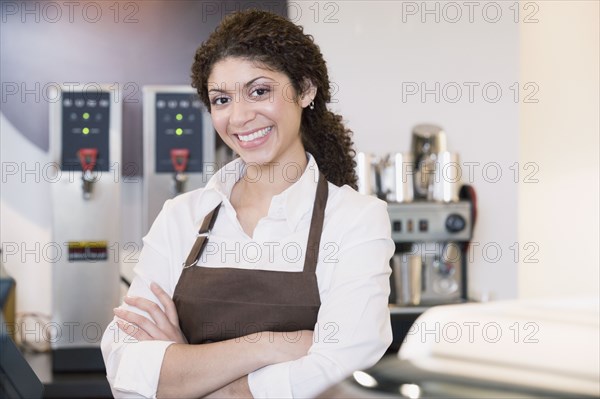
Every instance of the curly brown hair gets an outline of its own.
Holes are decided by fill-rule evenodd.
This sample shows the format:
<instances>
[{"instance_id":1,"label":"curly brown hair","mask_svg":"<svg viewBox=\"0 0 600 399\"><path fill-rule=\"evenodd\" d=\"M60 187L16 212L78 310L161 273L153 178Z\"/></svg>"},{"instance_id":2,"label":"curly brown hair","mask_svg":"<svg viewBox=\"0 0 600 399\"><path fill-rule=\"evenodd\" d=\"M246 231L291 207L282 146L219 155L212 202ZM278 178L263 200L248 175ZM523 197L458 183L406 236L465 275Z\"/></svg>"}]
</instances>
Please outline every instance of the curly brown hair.
<instances>
[{"instance_id":1,"label":"curly brown hair","mask_svg":"<svg viewBox=\"0 0 600 399\"><path fill-rule=\"evenodd\" d=\"M296 94L296 101L309 88L307 82L310 81L317 89L313 110L303 109L300 131L304 149L313 155L320 169L329 181L338 186L346 184L356 189L357 185L352 137L352 132L344 126L341 116L329 111L326 104L331 101L330 85L326 63L312 36L304 33L303 28L278 15L266 11L256 10L248 10L231 14L225 17L217 28L196 52L192 69L192 86L196 88L201 99L210 111L210 104L208 93L208 78L215 63L227 57L240 57L260 64L268 68L285 74L290 80Z\"/></svg>"}]
</instances>

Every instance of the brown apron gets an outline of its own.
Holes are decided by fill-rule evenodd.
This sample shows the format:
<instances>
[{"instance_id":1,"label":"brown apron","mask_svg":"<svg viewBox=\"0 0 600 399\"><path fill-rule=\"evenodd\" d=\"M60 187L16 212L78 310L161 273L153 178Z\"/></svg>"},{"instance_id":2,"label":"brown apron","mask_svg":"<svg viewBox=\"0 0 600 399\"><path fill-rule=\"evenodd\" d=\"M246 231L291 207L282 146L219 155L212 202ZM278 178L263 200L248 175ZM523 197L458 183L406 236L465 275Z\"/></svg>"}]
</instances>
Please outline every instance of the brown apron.
<instances>
[{"instance_id":1,"label":"brown apron","mask_svg":"<svg viewBox=\"0 0 600 399\"><path fill-rule=\"evenodd\" d=\"M315 271L317 263L325 208L328 195L327 179L320 173L314 204L305 257L304 270L299 272L265 271L227 267L211 268L196 265L206 246L210 230L214 224L221 204L206 216L199 231L197 239L186 261L181 275L174 292L173 299L177 309L181 329L190 344L198 344L225 340L265 331L290 332L300 330L314 330L320 305L320 298Z\"/></svg>"}]
</instances>

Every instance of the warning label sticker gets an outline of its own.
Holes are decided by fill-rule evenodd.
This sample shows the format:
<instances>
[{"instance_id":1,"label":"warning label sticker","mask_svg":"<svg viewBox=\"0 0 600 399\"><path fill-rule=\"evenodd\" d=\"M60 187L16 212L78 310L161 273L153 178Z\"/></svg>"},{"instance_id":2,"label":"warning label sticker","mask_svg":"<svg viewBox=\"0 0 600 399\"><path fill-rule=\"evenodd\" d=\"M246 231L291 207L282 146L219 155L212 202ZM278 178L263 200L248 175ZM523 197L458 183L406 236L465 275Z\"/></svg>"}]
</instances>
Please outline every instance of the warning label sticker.
<instances>
[{"instance_id":1,"label":"warning label sticker","mask_svg":"<svg viewBox=\"0 0 600 399\"><path fill-rule=\"evenodd\" d=\"M88 261L92 262L97 261L104 261L108 259L108 241L73 241L68 243L68 256L69 262L82 261Z\"/></svg>"}]
</instances>

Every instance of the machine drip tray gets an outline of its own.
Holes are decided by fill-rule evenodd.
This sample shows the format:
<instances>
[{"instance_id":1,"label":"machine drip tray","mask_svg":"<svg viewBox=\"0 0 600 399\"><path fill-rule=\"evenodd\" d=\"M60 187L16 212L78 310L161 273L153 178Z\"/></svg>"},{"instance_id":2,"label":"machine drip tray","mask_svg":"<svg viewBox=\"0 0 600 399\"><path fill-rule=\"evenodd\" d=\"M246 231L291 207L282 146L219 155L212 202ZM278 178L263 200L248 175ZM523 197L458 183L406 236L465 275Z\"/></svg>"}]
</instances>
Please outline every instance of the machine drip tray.
<instances>
[{"instance_id":1,"label":"machine drip tray","mask_svg":"<svg viewBox=\"0 0 600 399\"><path fill-rule=\"evenodd\" d=\"M64 348L53 350L52 355L52 368L54 373L105 373L105 367L100 347L81 347L79 348Z\"/></svg>"}]
</instances>

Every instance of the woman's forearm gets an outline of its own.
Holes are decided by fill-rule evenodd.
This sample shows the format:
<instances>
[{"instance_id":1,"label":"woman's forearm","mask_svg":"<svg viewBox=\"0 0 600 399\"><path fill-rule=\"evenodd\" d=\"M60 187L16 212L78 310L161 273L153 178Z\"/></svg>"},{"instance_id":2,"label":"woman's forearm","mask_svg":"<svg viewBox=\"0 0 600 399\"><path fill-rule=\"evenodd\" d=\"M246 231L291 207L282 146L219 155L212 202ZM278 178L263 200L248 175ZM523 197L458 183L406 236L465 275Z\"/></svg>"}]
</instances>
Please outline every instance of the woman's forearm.
<instances>
[{"instance_id":1,"label":"woman's forearm","mask_svg":"<svg viewBox=\"0 0 600 399\"><path fill-rule=\"evenodd\" d=\"M248 341L243 338L201 345L173 344L167 348L161 368L157 392L158 398L195 398L202 397L260 368L272 363L274 358L266 342L262 340L256 342Z\"/></svg>"},{"instance_id":2,"label":"woman's forearm","mask_svg":"<svg viewBox=\"0 0 600 399\"><path fill-rule=\"evenodd\" d=\"M248 375L240 378L212 393L204 397L204 399L220 399L224 398L231 399L244 399L253 398L252 393L250 390L248 382Z\"/></svg>"},{"instance_id":3,"label":"woman's forearm","mask_svg":"<svg viewBox=\"0 0 600 399\"><path fill-rule=\"evenodd\" d=\"M161 368L156 396L160 398L196 398L206 396L262 367L273 364L298 359L306 354L312 343L313 331L300 331L299 339L289 340L286 335L279 332L264 332L243 337L220 342L200 345L176 344L170 345L166 350Z\"/></svg>"}]
</instances>

